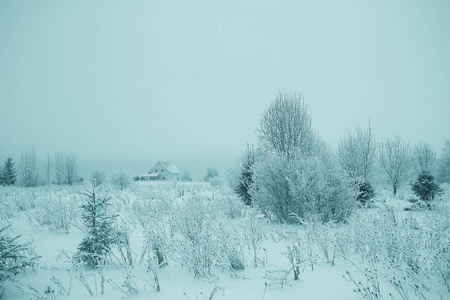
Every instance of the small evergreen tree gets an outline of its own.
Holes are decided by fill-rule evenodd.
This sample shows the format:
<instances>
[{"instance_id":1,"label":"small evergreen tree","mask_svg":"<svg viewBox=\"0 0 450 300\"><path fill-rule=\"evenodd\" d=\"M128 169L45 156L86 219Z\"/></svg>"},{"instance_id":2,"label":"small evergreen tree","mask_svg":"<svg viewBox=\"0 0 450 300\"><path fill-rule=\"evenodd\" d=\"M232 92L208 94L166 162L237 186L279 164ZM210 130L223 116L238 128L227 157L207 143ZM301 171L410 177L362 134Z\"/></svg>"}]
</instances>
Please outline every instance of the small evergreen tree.
<instances>
[{"instance_id":1,"label":"small evergreen tree","mask_svg":"<svg viewBox=\"0 0 450 300\"><path fill-rule=\"evenodd\" d=\"M5 231L11 226L8 226L0 229L0 299L2 298L4 290L4 283L9 280L13 280L15 276L26 271L30 267L34 266L38 257L36 256L30 255L31 252L28 244L22 244L17 242L17 239L21 236L11 237L5 235Z\"/></svg>"},{"instance_id":2,"label":"small evergreen tree","mask_svg":"<svg viewBox=\"0 0 450 300\"><path fill-rule=\"evenodd\" d=\"M1 177L1 184L10 185L14 185L16 182L16 172L14 167L14 163L11 157L9 157L5 162L2 172Z\"/></svg>"},{"instance_id":3,"label":"small evergreen tree","mask_svg":"<svg viewBox=\"0 0 450 300\"><path fill-rule=\"evenodd\" d=\"M94 183L92 191L86 190L85 194L88 198L85 204L81 206L82 212L82 220L88 231L88 236L85 237L78 247L78 251L75 257L76 261L81 261L92 267L93 267L103 264L105 260L105 256L110 252L113 241L112 224L117 216L108 215L107 208L110 204L109 203L110 197L106 198L98 198L97 195L101 188L96 189L96 184Z\"/></svg>"},{"instance_id":4,"label":"small evergreen tree","mask_svg":"<svg viewBox=\"0 0 450 300\"><path fill-rule=\"evenodd\" d=\"M365 180L359 184L359 193L357 197L357 201L358 201L363 205L365 205L369 203L371 199L375 196L375 193L369 181Z\"/></svg>"},{"instance_id":5,"label":"small evergreen tree","mask_svg":"<svg viewBox=\"0 0 450 300\"><path fill-rule=\"evenodd\" d=\"M247 143L247 149L245 154L241 162L240 169L241 175L240 173L238 185L235 188L235 192L242 198L243 202L247 205L252 205L251 193L250 192L253 181L252 176L253 178L253 167L255 160L253 145L251 149Z\"/></svg>"},{"instance_id":6,"label":"small evergreen tree","mask_svg":"<svg viewBox=\"0 0 450 300\"><path fill-rule=\"evenodd\" d=\"M411 184L412 190L421 200L425 201L429 201L433 200L436 196L441 195L443 191L434 181L434 177L428 172L423 172L418 175L417 181Z\"/></svg>"}]
</instances>

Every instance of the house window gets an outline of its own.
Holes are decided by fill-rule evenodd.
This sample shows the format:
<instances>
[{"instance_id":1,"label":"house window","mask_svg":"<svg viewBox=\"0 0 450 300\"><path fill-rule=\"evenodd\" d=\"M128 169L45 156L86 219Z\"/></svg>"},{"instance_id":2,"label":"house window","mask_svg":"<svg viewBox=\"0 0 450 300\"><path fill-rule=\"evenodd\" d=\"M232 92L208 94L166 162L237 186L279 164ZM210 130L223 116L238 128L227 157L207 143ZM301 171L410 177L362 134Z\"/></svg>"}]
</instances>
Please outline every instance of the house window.
<instances>
[{"instance_id":1,"label":"house window","mask_svg":"<svg viewBox=\"0 0 450 300\"><path fill-rule=\"evenodd\" d=\"M161 172L164 172L164 169L161 169Z\"/></svg>"},{"instance_id":2,"label":"house window","mask_svg":"<svg viewBox=\"0 0 450 300\"><path fill-rule=\"evenodd\" d=\"M177 182L179 179L179 177L177 177Z\"/></svg>"},{"instance_id":3,"label":"house window","mask_svg":"<svg viewBox=\"0 0 450 300\"><path fill-rule=\"evenodd\" d=\"M165 177L162 177L162 180L165 180Z\"/></svg>"},{"instance_id":4,"label":"house window","mask_svg":"<svg viewBox=\"0 0 450 300\"><path fill-rule=\"evenodd\" d=\"M158 171L158 169L155 169L156 174Z\"/></svg>"}]
</instances>

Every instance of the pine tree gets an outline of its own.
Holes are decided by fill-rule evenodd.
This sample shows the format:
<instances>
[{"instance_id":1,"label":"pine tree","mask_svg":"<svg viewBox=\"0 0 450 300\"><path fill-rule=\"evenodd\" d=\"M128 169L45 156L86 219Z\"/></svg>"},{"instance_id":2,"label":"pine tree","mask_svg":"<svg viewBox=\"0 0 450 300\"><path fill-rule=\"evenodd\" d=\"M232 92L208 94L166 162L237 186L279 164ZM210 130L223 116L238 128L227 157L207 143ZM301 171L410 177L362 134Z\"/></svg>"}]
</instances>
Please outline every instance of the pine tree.
<instances>
[{"instance_id":1,"label":"pine tree","mask_svg":"<svg viewBox=\"0 0 450 300\"><path fill-rule=\"evenodd\" d=\"M2 184L9 185L14 185L16 182L16 172L14 167L14 163L11 157L9 157L5 162L2 172Z\"/></svg>"},{"instance_id":2,"label":"pine tree","mask_svg":"<svg viewBox=\"0 0 450 300\"><path fill-rule=\"evenodd\" d=\"M95 183L91 192L87 190L85 194L88 198L85 204L81 206L82 212L82 220L88 231L88 236L85 237L78 247L78 251L75 257L76 260L84 262L90 266L93 267L104 264L106 255L110 252L113 241L112 224L117 216L112 216L107 213L107 207L110 205L109 200L112 198L98 198L97 195L101 188L97 189Z\"/></svg>"},{"instance_id":3,"label":"pine tree","mask_svg":"<svg viewBox=\"0 0 450 300\"><path fill-rule=\"evenodd\" d=\"M241 173L239 178L239 182L236 188L235 187L235 192L241 197L246 205L251 205L252 201L250 191L253 181L252 176L253 178L253 166L255 161L253 145L251 148L247 143L247 149L245 154L242 160L240 168L241 168Z\"/></svg>"},{"instance_id":4,"label":"pine tree","mask_svg":"<svg viewBox=\"0 0 450 300\"><path fill-rule=\"evenodd\" d=\"M411 184L412 190L421 200L425 201L429 201L433 200L436 196L441 195L443 191L434 181L434 177L428 172L423 172L418 175L417 181Z\"/></svg>"}]
</instances>

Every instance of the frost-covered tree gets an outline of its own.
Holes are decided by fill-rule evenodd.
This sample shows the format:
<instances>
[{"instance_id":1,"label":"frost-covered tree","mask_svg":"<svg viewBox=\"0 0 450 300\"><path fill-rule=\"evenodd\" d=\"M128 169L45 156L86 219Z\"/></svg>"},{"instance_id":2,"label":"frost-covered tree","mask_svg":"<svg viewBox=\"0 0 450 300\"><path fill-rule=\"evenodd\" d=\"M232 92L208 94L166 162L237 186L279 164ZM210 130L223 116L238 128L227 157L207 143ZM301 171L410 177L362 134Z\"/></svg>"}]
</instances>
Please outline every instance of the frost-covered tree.
<instances>
[{"instance_id":1,"label":"frost-covered tree","mask_svg":"<svg viewBox=\"0 0 450 300\"><path fill-rule=\"evenodd\" d=\"M9 185L14 185L16 182L16 173L14 165L14 163L11 157L9 157L5 162L4 166L0 175L1 175L1 180L0 184Z\"/></svg>"},{"instance_id":2,"label":"frost-covered tree","mask_svg":"<svg viewBox=\"0 0 450 300\"><path fill-rule=\"evenodd\" d=\"M78 179L78 168L76 159L75 155L71 154L67 154L64 159L64 165L65 183L69 185L73 185Z\"/></svg>"},{"instance_id":3,"label":"frost-covered tree","mask_svg":"<svg viewBox=\"0 0 450 300\"><path fill-rule=\"evenodd\" d=\"M348 172L351 177L359 177L367 180L371 174L375 160L377 151L375 137L370 126L367 130L363 130L359 125L354 132L349 132L347 137L341 140L338 150L341 163L344 169Z\"/></svg>"},{"instance_id":4,"label":"frost-covered tree","mask_svg":"<svg viewBox=\"0 0 450 300\"><path fill-rule=\"evenodd\" d=\"M47 185L49 185L51 182L52 163L52 159L49 153L48 152L45 160L44 165L45 180Z\"/></svg>"},{"instance_id":5,"label":"frost-covered tree","mask_svg":"<svg viewBox=\"0 0 450 300\"><path fill-rule=\"evenodd\" d=\"M251 192L250 192L253 181L252 176L253 178L253 166L255 161L255 157L253 145L251 148L247 143L247 148L246 152L242 158L239 166L240 172L239 180L237 186L235 187L235 191L242 199L246 205L251 205Z\"/></svg>"},{"instance_id":6,"label":"frost-covered tree","mask_svg":"<svg viewBox=\"0 0 450 300\"><path fill-rule=\"evenodd\" d=\"M208 166L206 174L204 178L205 183L206 182L208 182L212 179L216 177L218 177L219 173L218 172L215 168L209 167Z\"/></svg>"},{"instance_id":7,"label":"frost-covered tree","mask_svg":"<svg viewBox=\"0 0 450 300\"><path fill-rule=\"evenodd\" d=\"M368 130L363 130L359 125L354 132L350 132L346 138L342 139L339 145L338 150L340 161L342 166L347 172L351 178L358 182L360 195L358 197L358 201L364 204L376 195L375 194L369 180L375 160L377 148L374 134L372 133L370 124Z\"/></svg>"},{"instance_id":8,"label":"frost-covered tree","mask_svg":"<svg viewBox=\"0 0 450 300\"><path fill-rule=\"evenodd\" d=\"M339 221L345 221L351 213L355 205L357 195L354 184L333 156L329 147L319 140L313 132L311 125L311 118L307 111L302 94L288 94L280 93L271 103L261 119L258 134L260 143L263 153L256 161L253 170L253 182L251 190L252 202L267 214L282 222L289 222L294 220L291 216L295 215L301 219L312 214L316 214L324 221L332 220Z\"/></svg>"},{"instance_id":9,"label":"frost-covered tree","mask_svg":"<svg viewBox=\"0 0 450 300\"><path fill-rule=\"evenodd\" d=\"M440 162L438 172L438 177L437 175L438 182L443 183L445 182L450 183L450 140L446 140L446 142L440 158Z\"/></svg>"},{"instance_id":10,"label":"frost-covered tree","mask_svg":"<svg viewBox=\"0 0 450 300\"><path fill-rule=\"evenodd\" d=\"M40 173L40 164L37 158L35 150L32 146L31 148L25 150L25 152L21 154L20 161L19 160L18 170L19 180L21 184L26 187L36 186L39 185Z\"/></svg>"},{"instance_id":11,"label":"frost-covered tree","mask_svg":"<svg viewBox=\"0 0 450 300\"><path fill-rule=\"evenodd\" d=\"M419 144L415 146L414 151L417 167L419 171L419 173L423 174L427 173L429 174L433 173L436 161L436 153L435 151L430 144L422 142L419 143Z\"/></svg>"},{"instance_id":12,"label":"frost-covered tree","mask_svg":"<svg viewBox=\"0 0 450 300\"><path fill-rule=\"evenodd\" d=\"M316 139L311 126L311 118L307 111L307 107L301 93L296 93L288 94L280 92L266 110L260 121L260 127L257 132L262 150L267 153L274 152L289 158L297 153L310 153L314 150Z\"/></svg>"},{"instance_id":13,"label":"frost-covered tree","mask_svg":"<svg viewBox=\"0 0 450 300\"><path fill-rule=\"evenodd\" d=\"M81 206L82 212L82 220L88 232L88 234L79 245L77 253L74 258L78 261L81 261L92 267L103 264L106 256L111 251L111 245L114 240L113 229L112 225L116 217L108 214L107 208L110 204L110 198L99 198L98 193L102 190L94 185L92 191L86 190L87 199L85 204Z\"/></svg>"},{"instance_id":14,"label":"frost-covered tree","mask_svg":"<svg viewBox=\"0 0 450 300\"><path fill-rule=\"evenodd\" d=\"M397 135L396 138L392 140L389 139L381 143L379 151L378 161L382 169L389 181L392 186L393 190L393 194L396 195L397 191L409 178L411 169L412 169L411 154L409 143L404 141Z\"/></svg>"},{"instance_id":15,"label":"frost-covered tree","mask_svg":"<svg viewBox=\"0 0 450 300\"><path fill-rule=\"evenodd\" d=\"M98 186L102 185L105 180L105 172L101 171L97 169L93 169L91 172L90 181L92 185L94 185Z\"/></svg>"},{"instance_id":16,"label":"frost-covered tree","mask_svg":"<svg viewBox=\"0 0 450 300\"><path fill-rule=\"evenodd\" d=\"M64 183L64 154L60 152L56 153L55 152L54 159L53 168L55 176L55 183L59 185Z\"/></svg>"},{"instance_id":17,"label":"frost-covered tree","mask_svg":"<svg viewBox=\"0 0 450 300\"><path fill-rule=\"evenodd\" d=\"M118 170L111 178L111 183L115 186L121 190L122 190L129 185L130 185L131 181L131 177L122 170Z\"/></svg>"},{"instance_id":18,"label":"frost-covered tree","mask_svg":"<svg viewBox=\"0 0 450 300\"><path fill-rule=\"evenodd\" d=\"M28 243L20 243L16 240L21 236L11 237L6 234L6 230L11 226L8 226L0 229L0 299L2 298L4 291L4 285L6 281L13 280L15 276L25 272L28 268L32 267L36 264L38 257L30 254L32 252Z\"/></svg>"}]
</instances>

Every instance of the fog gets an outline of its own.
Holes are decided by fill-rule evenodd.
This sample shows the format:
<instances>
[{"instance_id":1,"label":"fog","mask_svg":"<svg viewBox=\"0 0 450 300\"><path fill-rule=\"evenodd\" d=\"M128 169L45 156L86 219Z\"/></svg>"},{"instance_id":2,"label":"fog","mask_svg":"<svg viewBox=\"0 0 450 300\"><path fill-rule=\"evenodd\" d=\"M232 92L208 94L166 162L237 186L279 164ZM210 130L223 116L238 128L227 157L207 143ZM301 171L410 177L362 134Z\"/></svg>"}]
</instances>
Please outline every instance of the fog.
<instances>
[{"instance_id":1,"label":"fog","mask_svg":"<svg viewBox=\"0 0 450 300\"><path fill-rule=\"evenodd\" d=\"M255 131L265 109L280 90L302 92L312 118L313 126L321 137L335 147L341 138L358 125L371 126L378 140L399 135L413 144L426 140L440 153L446 139L450 138L450 21L450 2L391 1L312 1L308 4L300 1L160 1L0 1L0 161L11 156L17 161L25 148L33 146L40 157L60 151L76 155L83 177L94 167L110 171L123 167L135 175L146 173L157 160L173 161L181 169L189 171L200 180L209 166L225 171L236 162L248 143L258 144Z\"/></svg>"}]
</instances>

